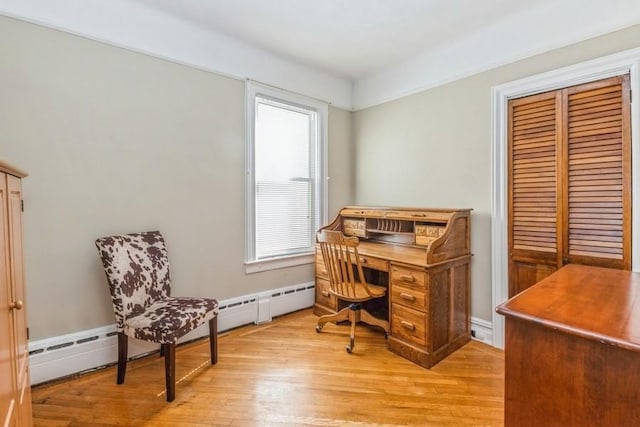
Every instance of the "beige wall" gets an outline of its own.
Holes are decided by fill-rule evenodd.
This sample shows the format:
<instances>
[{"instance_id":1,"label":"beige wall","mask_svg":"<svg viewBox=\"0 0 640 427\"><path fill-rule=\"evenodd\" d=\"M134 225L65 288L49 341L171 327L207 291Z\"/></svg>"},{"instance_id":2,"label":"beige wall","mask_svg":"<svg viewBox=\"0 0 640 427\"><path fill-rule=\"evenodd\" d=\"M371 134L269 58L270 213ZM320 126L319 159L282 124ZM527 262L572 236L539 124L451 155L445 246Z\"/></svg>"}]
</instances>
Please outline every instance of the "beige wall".
<instances>
[{"instance_id":1,"label":"beige wall","mask_svg":"<svg viewBox=\"0 0 640 427\"><path fill-rule=\"evenodd\" d=\"M113 323L109 294L93 242L96 237L113 233L151 229L163 230L169 245L176 294L226 298L312 280L311 265L248 275L244 274L244 86L243 82L0 16L0 157L31 173L24 182L26 266L31 338L40 339ZM491 184L490 89L494 85L640 45L640 25L629 29L521 61L354 114L335 108L329 108L329 214L331 219L342 206L355 203L408 206L473 207L472 315L491 320L490 245Z\"/></svg>"},{"instance_id":2,"label":"beige wall","mask_svg":"<svg viewBox=\"0 0 640 427\"><path fill-rule=\"evenodd\" d=\"M492 86L623 50L640 47L640 25L543 54L372 108L365 109L354 114L355 166L355 199L358 204L437 207L456 207L473 208L472 225L472 315L490 321L492 316L490 260L491 242L491 92Z\"/></svg>"},{"instance_id":3,"label":"beige wall","mask_svg":"<svg viewBox=\"0 0 640 427\"><path fill-rule=\"evenodd\" d=\"M244 274L244 83L239 81L0 16L0 158L31 173L25 180L25 252L29 318L32 339L44 338L114 323L105 278L93 243L96 237L115 233L160 229L168 240L175 294L227 298L313 280L313 266L302 266L249 275ZM330 107L330 214L351 198L351 113Z\"/></svg>"}]
</instances>

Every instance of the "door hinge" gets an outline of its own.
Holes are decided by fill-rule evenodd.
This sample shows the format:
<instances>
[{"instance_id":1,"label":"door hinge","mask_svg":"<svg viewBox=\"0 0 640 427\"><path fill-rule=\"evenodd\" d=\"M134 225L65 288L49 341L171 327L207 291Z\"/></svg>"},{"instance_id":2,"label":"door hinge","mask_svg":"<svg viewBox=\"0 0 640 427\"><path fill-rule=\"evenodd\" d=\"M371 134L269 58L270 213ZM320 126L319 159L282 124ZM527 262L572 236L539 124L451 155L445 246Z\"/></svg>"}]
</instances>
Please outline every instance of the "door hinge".
<instances>
[{"instance_id":1,"label":"door hinge","mask_svg":"<svg viewBox=\"0 0 640 427\"><path fill-rule=\"evenodd\" d=\"M25 200L21 199L21 211L24 212L24 201Z\"/></svg>"},{"instance_id":2,"label":"door hinge","mask_svg":"<svg viewBox=\"0 0 640 427\"><path fill-rule=\"evenodd\" d=\"M27 341L29 340L30 336L30 330L27 326L26 331L26 335Z\"/></svg>"}]
</instances>

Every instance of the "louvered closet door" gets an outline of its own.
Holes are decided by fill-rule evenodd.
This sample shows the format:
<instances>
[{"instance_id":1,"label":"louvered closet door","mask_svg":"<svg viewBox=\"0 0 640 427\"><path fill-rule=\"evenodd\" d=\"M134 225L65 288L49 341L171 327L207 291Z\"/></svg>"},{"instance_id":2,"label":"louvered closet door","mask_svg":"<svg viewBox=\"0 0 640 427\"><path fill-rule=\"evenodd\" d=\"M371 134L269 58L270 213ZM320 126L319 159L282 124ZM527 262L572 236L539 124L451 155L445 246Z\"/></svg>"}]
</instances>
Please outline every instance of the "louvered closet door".
<instances>
[{"instance_id":1,"label":"louvered closet door","mask_svg":"<svg viewBox=\"0 0 640 427\"><path fill-rule=\"evenodd\" d=\"M630 102L629 79L627 75L509 101L509 153L508 183L509 187L509 296L513 296L544 278L566 263L575 263L625 269L631 268L631 174L630 151Z\"/></svg>"},{"instance_id":2,"label":"louvered closet door","mask_svg":"<svg viewBox=\"0 0 640 427\"><path fill-rule=\"evenodd\" d=\"M565 226L568 232L564 250L567 262L626 269L631 268L631 241L630 124L629 83L628 76L623 76L569 88L565 90L567 108L566 119L568 123L566 143L568 166L565 176L568 188L567 216Z\"/></svg>"},{"instance_id":3,"label":"louvered closet door","mask_svg":"<svg viewBox=\"0 0 640 427\"><path fill-rule=\"evenodd\" d=\"M562 243L558 230L558 203L559 195L557 190L558 160L558 141L561 130L559 110L560 102L560 93L552 92L509 101L509 200L509 295L513 296L552 273L558 268L559 253Z\"/></svg>"}]
</instances>

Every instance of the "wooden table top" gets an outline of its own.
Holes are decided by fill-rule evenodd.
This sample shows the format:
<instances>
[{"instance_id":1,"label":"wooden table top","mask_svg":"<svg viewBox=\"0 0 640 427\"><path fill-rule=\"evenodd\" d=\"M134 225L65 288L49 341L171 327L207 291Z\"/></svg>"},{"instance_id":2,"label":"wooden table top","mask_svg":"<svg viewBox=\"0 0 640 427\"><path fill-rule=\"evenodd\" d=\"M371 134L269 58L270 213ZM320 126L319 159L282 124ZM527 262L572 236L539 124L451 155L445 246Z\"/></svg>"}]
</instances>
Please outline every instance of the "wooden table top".
<instances>
[{"instance_id":1,"label":"wooden table top","mask_svg":"<svg viewBox=\"0 0 640 427\"><path fill-rule=\"evenodd\" d=\"M640 352L640 273L596 267L570 264L563 267L548 277L497 307L496 311L502 315L535 323L567 333L634 351Z\"/></svg>"}]
</instances>

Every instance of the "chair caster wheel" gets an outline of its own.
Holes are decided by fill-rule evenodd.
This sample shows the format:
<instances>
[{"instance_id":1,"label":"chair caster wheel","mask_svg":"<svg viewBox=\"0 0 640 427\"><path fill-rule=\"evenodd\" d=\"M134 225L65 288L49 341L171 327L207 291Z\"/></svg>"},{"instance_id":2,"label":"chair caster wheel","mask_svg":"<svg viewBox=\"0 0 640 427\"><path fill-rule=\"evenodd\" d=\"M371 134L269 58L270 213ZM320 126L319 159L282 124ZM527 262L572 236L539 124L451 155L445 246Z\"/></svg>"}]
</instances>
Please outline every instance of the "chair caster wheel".
<instances>
[{"instance_id":1,"label":"chair caster wheel","mask_svg":"<svg viewBox=\"0 0 640 427\"><path fill-rule=\"evenodd\" d=\"M317 333L320 333L322 329L322 327L318 325L316 325L315 329Z\"/></svg>"},{"instance_id":2,"label":"chair caster wheel","mask_svg":"<svg viewBox=\"0 0 640 427\"><path fill-rule=\"evenodd\" d=\"M352 338L351 337L350 342L346 347L346 351L351 354L353 350L354 346L354 338Z\"/></svg>"}]
</instances>

